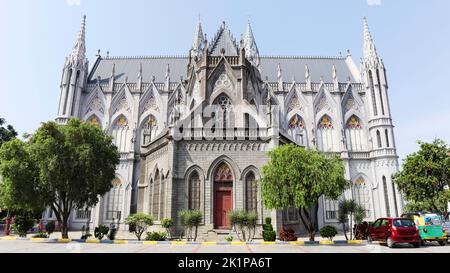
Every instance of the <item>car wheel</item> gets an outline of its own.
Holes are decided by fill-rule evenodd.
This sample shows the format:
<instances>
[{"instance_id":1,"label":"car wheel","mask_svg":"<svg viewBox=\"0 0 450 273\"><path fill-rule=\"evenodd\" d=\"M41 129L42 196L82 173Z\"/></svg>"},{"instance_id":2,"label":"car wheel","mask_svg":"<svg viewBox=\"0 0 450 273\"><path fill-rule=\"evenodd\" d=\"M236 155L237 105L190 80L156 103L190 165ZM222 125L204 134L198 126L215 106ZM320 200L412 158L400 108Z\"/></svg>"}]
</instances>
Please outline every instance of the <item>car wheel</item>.
<instances>
[{"instance_id":1,"label":"car wheel","mask_svg":"<svg viewBox=\"0 0 450 273\"><path fill-rule=\"evenodd\" d=\"M445 246L446 245L446 241L438 241L439 245L441 246Z\"/></svg>"},{"instance_id":2,"label":"car wheel","mask_svg":"<svg viewBox=\"0 0 450 273\"><path fill-rule=\"evenodd\" d=\"M421 246L425 246L425 241L421 239L421 243L420 241Z\"/></svg>"},{"instance_id":3,"label":"car wheel","mask_svg":"<svg viewBox=\"0 0 450 273\"><path fill-rule=\"evenodd\" d=\"M391 248L395 247L394 246L394 243L392 239L389 237L387 238L387 242L386 242L388 247Z\"/></svg>"},{"instance_id":4,"label":"car wheel","mask_svg":"<svg viewBox=\"0 0 450 273\"><path fill-rule=\"evenodd\" d=\"M372 244L373 242L373 240L371 236L368 236L367 239L368 244Z\"/></svg>"},{"instance_id":5,"label":"car wheel","mask_svg":"<svg viewBox=\"0 0 450 273\"><path fill-rule=\"evenodd\" d=\"M412 243L413 247L416 248L420 248L421 244L422 243Z\"/></svg>"}]
</instances>

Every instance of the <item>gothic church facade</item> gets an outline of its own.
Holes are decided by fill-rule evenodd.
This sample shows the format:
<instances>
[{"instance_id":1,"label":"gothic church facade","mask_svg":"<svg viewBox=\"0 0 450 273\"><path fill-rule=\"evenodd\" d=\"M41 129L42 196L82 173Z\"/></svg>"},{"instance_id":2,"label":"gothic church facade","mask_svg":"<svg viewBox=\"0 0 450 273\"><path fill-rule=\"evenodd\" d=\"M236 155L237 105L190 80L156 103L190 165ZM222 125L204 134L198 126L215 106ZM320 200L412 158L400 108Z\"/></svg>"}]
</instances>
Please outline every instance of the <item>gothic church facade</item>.
<instances>
[{"instance_id":1,"label":"gothic church facade","mask_svg":"<svg viewBox=\"0 0 450 273\"><path fill-rule=\"evenodd\" d=\"M173 218L179 227L178 212L183 209L199 209L204 216L201 232L229 229L227 210L240 209L257 212L260 224L269 215L275 227L290 226L300 233L303 229L296 209L281 211L266 210L262 203L259 183L262 167L268 160L267 151L286 143L295 143L303 147L340 155L344 161L347 179L354 185L341 198L354 199L367 209L367 220L388 216L398 216L403 210L403 201L390 176L399 170L388 94L388 84L383 60L378 54L366 20L363 25L363 58L359 68L350 56L261 56L249 22L238 43L225 23L221 25L212 39L208 41L199 21L196 26L193 42L187 56L142 56L126 57L98 56L91 68L86 58L85 17L74 47L64 64L60 90L60 98L57 122L63 124L71 117L81 118L101 127L112 136L120 154L120 161L111 191L104 196L95 208L79 208L74 211L70 224L72 229L79 229L88 222L93 226L118 222L124 227L124 219L131 213L140 211L154 215L156 227L162 218ZM337 201L321 197L318 216L319 226L337 223ZM48 210L46 219L55 218Z\"/></svg>"}]
</instances>

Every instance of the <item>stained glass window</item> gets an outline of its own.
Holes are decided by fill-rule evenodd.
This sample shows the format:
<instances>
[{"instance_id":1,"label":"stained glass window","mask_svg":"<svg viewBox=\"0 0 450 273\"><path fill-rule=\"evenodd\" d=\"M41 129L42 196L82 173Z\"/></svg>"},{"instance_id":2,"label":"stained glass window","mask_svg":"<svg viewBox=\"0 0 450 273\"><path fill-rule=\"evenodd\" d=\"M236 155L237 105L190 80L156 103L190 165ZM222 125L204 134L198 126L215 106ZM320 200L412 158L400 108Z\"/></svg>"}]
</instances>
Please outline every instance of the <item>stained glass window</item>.
<instances>
[{"instance_id":1,"label":"stained glass window","mask_svg":"<svg viewBox=\"0 0 450 273\"><path fill-rule=\"evenodd\" d=\"M128 127L128 122L125 116L120 116L117 121L116 124L117 127Z\"/></svg>"},{"instance_id":2,"label":"stained glass window","mask_svg":"<svg viewBox=\"0 0 450 273\"><path fill-rule=\"evenodd\" d=\"M226 163L222 163L217 170L214 177L214 181L219 182L224 182L231 181L233 180L233 176L231 170L227 164Z\"/></svg>"},{"instance_id":3,"label":"stained glass window","mask_svg":"<svg viewBox=\"0 0 450 273\"><path fill-rule=\"evenodd\" d=\"M326 116L323 116L319 123L319 128L322 129L332 129L333 127L331 120L328 116L324 115Z\"/></svg>"},{"instance_id":4,"label":"stained glass window","mask_svg":"<svg viewBox=\"0 0 450 273\"><path fill-rule=\"evenodd\" d=\"M88 121L93 125L100 126L100 123L97 117L95 115L91 117Z\"/></svg>"},{"instance_id":5,"label":"stained glass window","mask_svg":"<svg viewBox=\"0 0 450 273\"><path fill-rule=\"evenodd\" d=\"M251 172L246 176L245 180L246 194L246 211L250 212L251 211L256 212L257 210L257 182L255 178L255 176L253 172Z\"/></svg>"},{"instance_id":6,"label":"stained glass window","mask_svg":"<svg viewBox=\"0 0 450 273\"><path fill-rule=\"evenodd\" d=\"M291 119L289 122L288 127L290 129L304 129L305 127L303 120L298 114L295 114Z\"/></svg>"},{"instance_id":7,"label":"stained glass window","mask_svg":"<svg viewBox=\"0 0 450 273\"><path fill-rule=\"evenodd\" d=\"M188 205L189 209L193 210L197 210L200 209L200 183L201 183L198 172L194 171L191 175L189 179L189 183L188 188L189 188L188 197Z\"/></svg>"},{"instance_id":8,"label":"stained glass window","mask_svg":"<svg viewBox=\"0 0 450 273\"><path fill-rule=\"evenodd\" d=\"M362 124L361 126L359 118L353 115L347 122L347 128L352 129L360 129L362 128Z\"/></svg>"}]
</instances>

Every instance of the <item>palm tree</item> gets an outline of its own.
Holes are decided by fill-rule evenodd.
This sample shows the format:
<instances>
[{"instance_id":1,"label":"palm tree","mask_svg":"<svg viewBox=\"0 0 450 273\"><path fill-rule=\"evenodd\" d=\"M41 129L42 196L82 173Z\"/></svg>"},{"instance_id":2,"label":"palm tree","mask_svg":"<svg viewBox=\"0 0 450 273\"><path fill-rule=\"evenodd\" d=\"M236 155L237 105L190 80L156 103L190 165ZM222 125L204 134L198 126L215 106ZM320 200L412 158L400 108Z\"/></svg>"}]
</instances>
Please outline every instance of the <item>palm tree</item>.
<instances>
[{"instance_id":1,"label":"palm tree","mask_svg":"<svg viewBox=\"0 0 450 273\"><path fill-rule=\"evenodd\" d=\"M345 225L350 221L349 227L350 231L350 239L353 239L353 222L357 223L355 224L360 224L364 219L366 215L366 212L364 207L356 202L355 200L344 200L339 203L338 213L339 213L338 221L343 225L344 230L344 234L347 240L348 240L346 229Z\"/></svg>"}]
</instances>

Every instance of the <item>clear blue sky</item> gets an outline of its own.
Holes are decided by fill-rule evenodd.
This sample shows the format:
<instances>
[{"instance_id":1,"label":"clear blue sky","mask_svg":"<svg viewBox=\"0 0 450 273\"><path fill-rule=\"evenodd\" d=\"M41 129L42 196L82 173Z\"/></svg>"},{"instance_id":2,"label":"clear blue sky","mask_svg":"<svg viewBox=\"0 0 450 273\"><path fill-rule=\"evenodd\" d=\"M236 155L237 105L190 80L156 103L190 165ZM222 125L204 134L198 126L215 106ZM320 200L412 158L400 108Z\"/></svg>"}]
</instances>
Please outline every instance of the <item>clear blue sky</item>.
<instances>
[{"instance_id":1,"label":"clear blue sky","mask_svg":"<svg viewBox=\"0 0 450 273\"><path fill-rule=\"evenodd\" d=\"M247 19L251 20L260 53L265 54L320 55L337 55L339 51L351 50L355 62L359 63L362 51L362 17L367 16L379 52L385 60L390 86L390 102L394 121L397 146L401 158L417 149L416 139L429 141L438 136L450 143L450 15L450 0L378 0L240 1L236 0L218 1L207 0L197 1L170 0L160 1L74 0L0 0L0 116L6 118L20 133L33 132L42 121L54 119L56 115L62 66L74 43L83 13L87 15L87 46L89 60L93 63L97 49L119 55L186 54L192 41L196 20L200 13L204 31L211 37L224 19L236 37L243 33Z\"/></svg>"}]
</instances>

